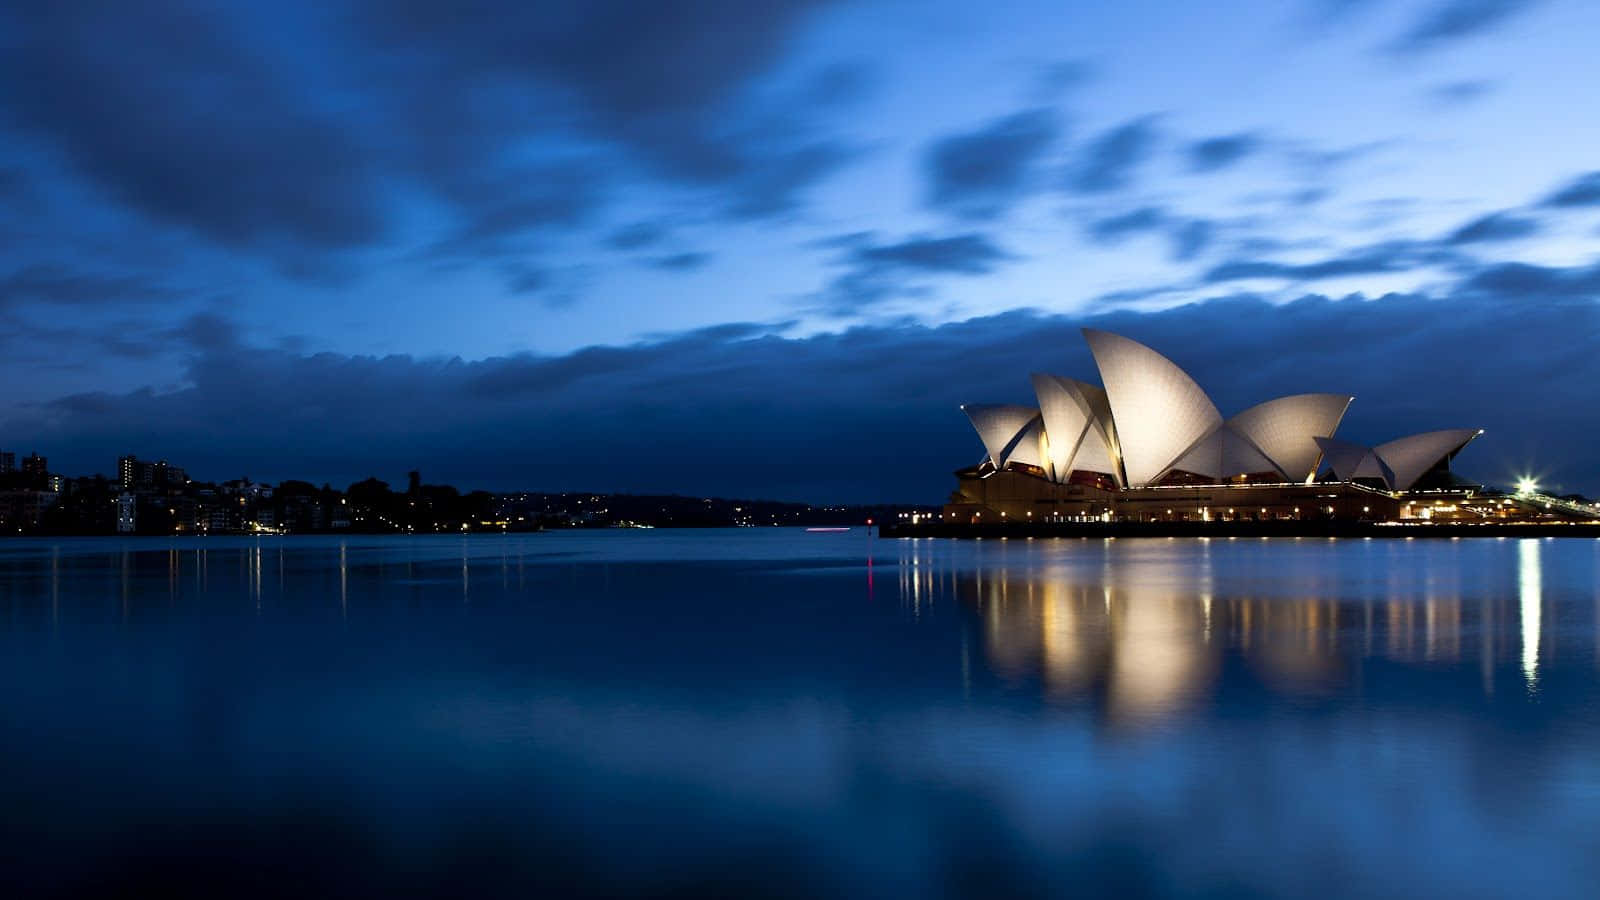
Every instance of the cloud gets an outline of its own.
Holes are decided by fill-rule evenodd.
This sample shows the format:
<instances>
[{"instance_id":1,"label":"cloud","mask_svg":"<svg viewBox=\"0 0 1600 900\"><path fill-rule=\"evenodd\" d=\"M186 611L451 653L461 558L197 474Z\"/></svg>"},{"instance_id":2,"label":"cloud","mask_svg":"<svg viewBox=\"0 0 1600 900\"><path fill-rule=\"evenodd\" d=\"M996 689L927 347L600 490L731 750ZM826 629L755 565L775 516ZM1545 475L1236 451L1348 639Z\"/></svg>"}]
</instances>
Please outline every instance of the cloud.
<instances>
[{"instance_id":1,"label":"cloud","mask_svg":"<svg viewBox=\"0 0 1600 900\"><path fill-rule=\"evenodd\" d=\"M1600 206L1600 171L1587 173L1573 180L1548 196L1541 202L1545 207L1566 208Z\"/></svg>"},{"instance_id":2,"label":"cloud","mask_svg":"<svg viewBox=\"0 0 1600 900\"><path fill-rule=\"evenodd\" d=\"M1532 299L1568 299L1600 301L1600 264L1570 268L1541 266L1523 263L1510 262L1490 265L1470 277L1463 285L1462 291L1503 298L1510 301L1524 301Z\"/></svg>"},{"instance_id":3,"label":"cloud","mask_svg":"<svg viewBox=\"0 0 1600 900\"><path fill-rule=\"evenodd\" d=\"M1485 80L1459 80L1435 86L1428 91L1428 97L1436 106L1451 107L1461 106L1484 98L1495 90L1495 83Z\"/></svg>"},{"instance_id":4,"label":"cloud","mask_svg":"<svg viewBox=\"0 0 1600 900\"><path fill-rule=\"evenodd\" d=\"M1190 144L1186 149L1189 171L1196 173L1207 173L1230 167L1260 149L1262 142L1258 136L1248 133L1238 133L1205 139Z\"/></svg>"},{"instance_id":5,"label":"cloud","mask_svg":"<svg viewBox=\"0 0 1600 900\"><path fill-rule=\"evenodd\" d=\"M809 298L825 315L848 316L893 298L924 295L928 292L927 275L986 275L1013 257L983 234L970 232L940 237L921 235L890 243L879 243L871 233L856 233L837 237L826 244L842 251L836 261L846 269L833 279L821 294Z\"/></svg>"},{"instance_id":6,"label":"cloud","mask_svg":"<svg viewBox=\"0 0 1600 900\"><path fill-rule=\"evenodd\" d=\"M1538 221L1531 218L1506 212L1496 212L1481 217L1462 226L1450 234L1445 240L1446 244L1457 245L1505 241L1529 237L1539 232L1541 226Z\"/></svg>"},{"instance_id":7,"label":"cloud","mask_svg":"<svg viewBox=\"0 0 1600 900\"><path fill-rule=\"evenodd\" d=\"M1432 50L1451 43L1494 30L1537 4L1537 0L1439 0L1421 13L1409 29L1398 38L1391 47L1394 52L1413 53Z\"/></svg>"},{"instance_id":8,"label":"cloud","mask_svg":"<svg viewBox=\"0 0 1600 900\"><path fill-rule=\"evenodd\" d=\"M338 0L322 7L271 12L170 0L81 6L25 0L0 9L0 140L27 162L24 172L4 183L70 179L60 196L86 196L96 215L110 210L232 252L264 258L290 277L319 278L357 269L344 260L379 246L431 265L524 259L543 233L590 223L622 189L645 186L689 192L717 215L746 219L792 215L810 188L860 155L827 126L828 116L874 83L870 68L850 61L823 65L808 74L781 71L796 37L826 4L820 0L707 0L691 4L617 0L556 0L546 3Z\"/></svg>"},{"instance_id":9,"label":"cloud","mask_svg":"<svg viewBox=\"0 0 1600 900\"><path fill-rule=\"evenodd\" d=\"M1075 59L1058 61L1042 66L1036 77L1031 93L1042 102L1054 102L1067 92L1086 84L1093 80L1098 74L1098 68L1088 60Z\"/></svg>"},{"instance_id":10,"label":"cloud","mask_svg":"<svg viewBox=\"0 0 1600 900\"><path fill-rule=\"evenodd\" d=\"M726 208L735 215L758 216L788 211L802 189L835 169L850 153L834 140L817 135L805 120L814 107L831 105L862 89L868 79L830 66L791 96L757 109L750 104L750 89L774 68L793 36L823 3L818 0L712 0L692 5L626 0L572 1L530 5L418 0L402 5L379 2L358 3L363 41L410 62L396 90L404 111L421 110L422 121L454 127L418 134L425 149L448 160L485 142L495 148L528 131L525 118L507 115L508 108L526 110L562 132L618 149L653 175L688 186L715 188L727 196Z\"/></svg>"},{"instance_id":11,"label":"cloud","mask_svg":"<svg viewBox=\"0 0 1600 900\"><path fill-rule=\"evenodd\" d=\"M855 260L863 264L926 272L970 274L984 274L992 271L995 264L1009 257L987 238L975 232L947 237L917 237L893 244L859 247L853 254Z\"/></svg>"},{"instance_id":12,"label":"cloud","mask_svg":"<svg viewBox=\"0 0 1600 900\"><path fill-rule=\"evenodd\" d=\"M1136 171L1152 153L1159 137L1153 115L1127 122L1103 132L1089 143L1069 173L1068 188L1081 193L1103 193L1121 190L1129 186Z\"/></svg>"},{"instance_id":13,"label":"cloud","mask_svg":"<svg viewBox=\"0 0 1600 900\"><path fill-rule=\"evenodd\" d=\"M1129 237L1154 233L1164 234L1170 245L1169 257L1180 262L1192 260L1210 246L1214 239L1217 227L1211 220L1187 218L1160 206L1143 206L1115 215L1093 220L1085 227L1089 237L1099 244L1115 244Z\"/></svg>"},{"instance_id":14,"label":"cloud","mask_svg":"<svg viewBox=\"0 0 1600 900\"><path fill-rule=\"evenodd\" d=\"M1256 279L1279 279L1295 282L1303 282L1346 277L1407 271L1423 266L1447 263L1455 260L1454 256L1429 242L1391 241L1356 249L1344 254L1308 263L1289 263L1266 260L1230 260L1213 267L1201 276L1204 283L1213 284Z\"/></svg>"},{"instance_id":15,"label":"cloud","mask_svg":"<svg viewBox=\"0 0 1600 900\"><path fill-rule=\"evenodd\" d=\"M158 303L176 300L187 296L182 292L138 275L106 274L54 264L37 263L24 266L0 277L0 309L21 304L34 304L58 306L109 306L132 303Z\"/></svg>"},{"instance_id":16,"label":"cloud","mask_svg":"<svg viewBox=\"0 0 1600 900\"><path fill-rule=\"evenodd\" d=\"M1100 243L1114 243L1126 237L1156 230L1165 226L1168 221L1168 214L1163 208L1152 206L1145 206L1117 215L1098 219L1089 224L1087 230L1092 239Z\"/></svg>"},{"instance_id":17,"label":"cloud","mask_svg":"<svg viewBox=\"0 0 1600 900\"><path fill-rule=\"evenodd\" d=\"M1021 112L999 119L975 131L949 136L933 142L925 152L924 163L929 181L928 205L965 217L983 219L998 216L1018 200L1028 188L1039 159L1060 133L1057 117L1048 110L1036 109Z\"/></svg>"},{"instance_id":18,"label":"cloud","mask_svg":"<svg viewBox=\"0 0 1600 900\"><path fill-rule=\"evenodd\" d=\"M203 6L154 1L135 5L101 4L92 9L47 2L12 3L0 16L0 30L11 35L0 55L0 119L48 142L88 182L131 210L228 245L269 246L274 244L333 249L370 244L384 233L384 206L370 152L354 129L311 101L250 43L242 28Z\"/></svg>"},{"instance_id":19,"label":"cloud","mask_svg":"<svg viewBox=\"0 0 1600 900\"><path fill-rule=\"evenodd\" d=\"M1016 312L935 327L899 324L793 338L778 337L765 324L737 323L621 347L595 347L560 356L515 355L475 361L301 353L242 345L224 327L197 339L182 390L75 394L5 424L69 472L105 471L128 449L173 458L199 477L305 478L345 483L373 474L393 480L409 469L465 487L661 491L833 501L939 501L952 485L949 472L982 452L956 407L965 402L1030 402L1027 372L1045 371L1095 379L1095 370L1076 330L1083 324L1125 333L1175 357L1229 414L1272 396L1305 391L1345 391L1358 397L1339 434L1372 442L1439 427L1483 427L1490 431L1457 461L1458 471L1492 481L1533 460L1574 489L1600 489L1600 464L1592 454L1600 428L1587 413L1589 388L1600 378L1600 359L1572 336L1600 333L1600 305L1578 297L1577 286L1600 282L1596 269L1567 272L1521 267L1490 271L1461 291L1435 298L1407 295L1334 299L1313 295L1279 306L1245 295L1152 312L1118 311L1083 318ZM1516 302L1530 285L1560 286L1538 303Z\"/></svg>"},{"instance_id":20,"label":"cloud","mask_svg":"<svg viewBox=\"0 0 1600 900\"><path fill-rule=\"evenodd\" d=\"M1182 261L1192 260L1209 247L1215 238L1216 226L1210 220L1194 219L1175 226L1171 232L1172 255L1175 260Z\"/></svg>"},{"instance_id":21,"label":"cloud","mask_svg":"<svg viewBox=\"0 0 1600 900\"><path fill-rule=\"evenodd\" d=\"M1309 0L1308 4L1310 16L1314 22L1324 25L1347 20L1370 9L1375 4L1375 0Z\"/></svg>"},{"instance_id":22,"label":"cloud","mask_svg":"<svg viewBox=\"0 0 1600 900\"><path fill-rule=\"evenodd\" d=\"M701 268L710 263L713 257L711 253L700 251L687 251L650 258L649 262L652 267L672 271L686 271Z\"/></svg>"},{"instance_id":23,"label":"cloud","mask_svg":"<svg viewBox=\"0 0 1600 900\"><path fill-rule=\"evenodd\" d=\"M668 229L660 223L650 222L640 222L624 226L614 231L605 238L605 243L613 249L622 250L635 250L654 245L662 241L668 235Z\"/></svg>"},{"instance_id":24,"label":"cloud","mask_svg":"<svg viewBox=\"0 0 1600 900\"><path fill-rule=\"evenodd\" d=\"M552 274L547 268L523 264L515 264L507 267L505 283L507 290L513 294L522 295L536 294L551 286Z\"/></svg>"},{"instance_id":25,"label":"cloud","mask_svg":"<svg viewBox=\"0 0 1600 900\"><path fill-rule=\"evenodd\" d=\"M759 164L753 164L737 178L730 182L724 209L727 214L737 219L760 219L788 213L799 207L801 194L808 188L859 157L859 150L834 141L816 141L805 145L765 149Z\"/></svg>"}]
</instances>

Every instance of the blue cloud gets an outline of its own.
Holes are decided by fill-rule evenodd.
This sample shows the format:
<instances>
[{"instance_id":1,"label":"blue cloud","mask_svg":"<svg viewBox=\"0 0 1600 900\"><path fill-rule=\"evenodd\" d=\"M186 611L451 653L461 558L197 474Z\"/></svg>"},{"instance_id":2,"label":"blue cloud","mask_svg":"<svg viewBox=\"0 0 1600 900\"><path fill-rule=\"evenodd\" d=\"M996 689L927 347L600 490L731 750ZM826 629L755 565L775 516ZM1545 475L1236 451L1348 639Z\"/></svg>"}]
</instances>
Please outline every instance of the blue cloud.
<instances>
[{"instance_id":1,"label":"blue cloud","mask_svg":"<svg viewBox=\"0 0 1600 900\"><path fill-rule=\"evenodd\" d=\"M1124 123L1104 132L1089 143L1069 174L1068 188L1083 193L1104 193L1122 190L1130 185L1137 170L1152 154L1159 138L1155 117L1145 117Z\"/></svg>"},{"instance_id":2,"label":"blue cloud","mask_svg":"<svg viewBox=\"0 0 1600 900\"><path fill-rule=\"evenodd\" d=\"M921 235L890 243L879 243L871 233L854 233L836 238L827 244L843 251L838 260L845 270L832 279L820 295L809 298L825 314L839 316L853 315L881 302L902 297L926 295L929 291L927 280L928 276L957 275L970 277L988 274L1013 257L985 235L973 232L939 237Z\"/></svg>"},{"instance_id":3,"label":"blue cloud","mask_svg":"<svg viewBox=\"0 0 1600 900\"><path fill-rule=\"evenodd\" d=\"M1493 82L1481 80L1459 80L1435 86L1428 91L1428 98L1437 105L1445 107L1461 106L1484 98L1494 91L1496 86Z\"/></svg>"},{"instance_id":4,"label":"blue cloud","mask_svg":"<svg viewBox=\"0 0 1600 900\"><path fill-rule=\"evenodd\" d=\"M685 251L652 258L648 262L656 268L674 271L686 271L701 268L710 263L713 257L711 253L700 251Z\"/></svg>"},{"instance_id":5,"label":"blue cloud","mask_svg":"<svg viewBox=\"0 0 1600 900\"><path fill-rule=\"evenodd\" d=\"M1240 133L1209 138L1192 143L1186 148L1189 170L1196 173L1211 172L1230 167L1260 149L1262 142L1259 136L1247 133Z\"/></svg>"},{"instance_id":6,"label":"blue cloud","mask_svg":"<svg viewBox=\"0 0 1600 900\"><path fill-rule=\"evenodd\" d=\"M1486 215L1467 223L1450 234L1444 241L1448 244L1457 245L1514 240L1531 236L1539 232L1541 226L1538 220L1505 212L1499 212Z\"/></svg>"},{"instance_id":7,"label":"blue cloud","mask_svg":"<svg viewBox=\"0 0 1600 900\"><path fill-rule=\"evenodd\" d=\"M1005 211L1026 192L1038 161L1058 136L1059 124L1054 113L1038 109L1020 112L995 121L976 131L949 136L936 141L926 151L924 162L929 181L928 202L930 206L970 218L992 218Z\"/></svg>"},{"instance_id":8,"label":"blue cloud","mask_svg":"<svg viewBox=\"0 0 1600 900\"><path fill-rule=\"evenodd\" d=\"M1600 206L1600 171L1587 173L1573 180L1551 194L1542 201L1542 205L1549 207L1566 208Z\"/></svg>"},{"instance_id":9,"label":"blue cloud","mask_svg":"<svg viewBox=\"0 0 1600 900\"><path fill-rule=\"evenodd\" d=\"M1154 231L1167 225L1169 216L1163 208L1152 206L1145 206L1117 215L1099 219L1090 223L1087 229L1091 238L1100 243L1113 243L1131 235Z\"/></svg>"},{"instance_id":10,"label":"blue cloud","mask_svg":"<svg viewBox=\"0 0 1600 900\"><path fill-rule=\"evenodd\" d=\"M1419 16L1410 28L1397 39L1391 48L1397 52L1420 52L1434 49L1453 42L1494 30L1535 5L1538 0L1439 0Z\"/></svg>"},{"instance_id":11,"label":"blue cloud","mask_svg":"<svg viewBox=\"0 0 1600 900\"><path fill-rule=\"evenodd\" d=\"M1216 226L1210 220L1193 219L1175 226L1170 233L1173 258L1179 261L1188 261L1194 259L1208 248L1215 238Z\"/></svg>"},{"instance_id":12,"label":"blue cloud","mask_svg":"<svg viewBox=\"0 0 1600 900\"><path fill-rule=\"evenodd\" d=\"M1454 256L1428 242L1392 241L1357 249L1341 255L1308 263L1288 263L1266 260L1231 260L1212 267L1202 277L1203 283L1212 284L1255 279L1279 279L1294 282L1304 282L1346 277L1408 271L1422 266L1451 262Z\"/></svg>"}]
</instances>

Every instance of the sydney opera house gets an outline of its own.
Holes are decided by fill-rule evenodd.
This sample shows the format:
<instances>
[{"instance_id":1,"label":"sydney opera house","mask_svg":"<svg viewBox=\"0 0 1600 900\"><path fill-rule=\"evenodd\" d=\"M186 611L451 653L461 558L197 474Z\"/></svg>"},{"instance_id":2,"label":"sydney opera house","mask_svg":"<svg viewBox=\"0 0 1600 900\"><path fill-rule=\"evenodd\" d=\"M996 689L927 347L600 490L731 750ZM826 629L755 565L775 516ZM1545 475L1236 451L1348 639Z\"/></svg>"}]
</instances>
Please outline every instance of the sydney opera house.
<instances>
[{"instance_id":1,"label":"sydney opera house","mask_svg":"<svg viewBox=\"0 0 1600 900\"><path fill-rule=\"evenodd\" d=\"M945 518L957 521L1212 521L1278 519L1441 519L1485 515L1485 510L1469 510L1476 488L1452 474L1449 462L1482 431L1470 428L1425 432L1366 447L1334 437L1353 398L1342 394L1298 394L1271 399L1225 418L1202 388L1176 364L1144 344L1105 331L1083 329L1101 379L1098 385L1059 375L1031 375L1037 406L972 404L963 407L986 451L980 464L958 471L959 487L945 507Z\"/></svg>"}]
</instances>

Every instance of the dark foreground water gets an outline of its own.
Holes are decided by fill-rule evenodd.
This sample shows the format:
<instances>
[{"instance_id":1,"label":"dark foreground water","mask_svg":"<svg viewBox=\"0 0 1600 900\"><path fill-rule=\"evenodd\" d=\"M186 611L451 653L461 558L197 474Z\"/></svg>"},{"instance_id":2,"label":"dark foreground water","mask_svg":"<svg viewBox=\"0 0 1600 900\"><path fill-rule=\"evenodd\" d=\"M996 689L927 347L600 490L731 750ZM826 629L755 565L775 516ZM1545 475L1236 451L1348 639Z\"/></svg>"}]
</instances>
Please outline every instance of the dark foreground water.
<instances>
[{"instance_id":1,"label":"dark foreground water","mask_svg":"<svg viewBox=\"0 0 1600 900\"><path fill-rule=\"evenodd\" d=\"M1600 878L1600 541L1099 540L895 541L779 530L555 533L513 537L0 541L0 891L9 896L160 889L162 895L335 894L786 896L1595 897Z\"/></svg>"}]
</instances>

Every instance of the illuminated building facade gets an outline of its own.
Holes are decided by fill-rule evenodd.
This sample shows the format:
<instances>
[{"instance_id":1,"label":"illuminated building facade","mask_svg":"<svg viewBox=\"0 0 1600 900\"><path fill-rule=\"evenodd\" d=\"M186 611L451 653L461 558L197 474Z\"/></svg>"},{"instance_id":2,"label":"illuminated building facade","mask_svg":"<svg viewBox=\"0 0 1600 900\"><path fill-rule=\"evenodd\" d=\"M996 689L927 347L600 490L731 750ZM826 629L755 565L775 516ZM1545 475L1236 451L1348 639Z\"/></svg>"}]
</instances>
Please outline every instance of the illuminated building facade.
<instances>
[{"instance_id":1,"label":"illuminated building facade","mask_svg":"<svg viewBox=\"0 0 1600 900\"><path fill-rule=\"evenodd\" d=\"M1427 432L1368 447L1333 437L1353 398L1342 394L1299 394L1270 399L1226 418L1189 374L1154 349L1114 333L1083 329L1101 379L1098 385L1059 375L1031 375L1037 406L977 404L963 406L986 451L980 464L957 472L960 484L945 510L947 520L1065 521L1212 521L1276 519L1390 519L1417 516L1424 505L1470 516L1475 487L1459 480L1449 471L1449 462L1482 431L1466 429Z\"/></svg>"}]
</instances>

